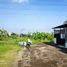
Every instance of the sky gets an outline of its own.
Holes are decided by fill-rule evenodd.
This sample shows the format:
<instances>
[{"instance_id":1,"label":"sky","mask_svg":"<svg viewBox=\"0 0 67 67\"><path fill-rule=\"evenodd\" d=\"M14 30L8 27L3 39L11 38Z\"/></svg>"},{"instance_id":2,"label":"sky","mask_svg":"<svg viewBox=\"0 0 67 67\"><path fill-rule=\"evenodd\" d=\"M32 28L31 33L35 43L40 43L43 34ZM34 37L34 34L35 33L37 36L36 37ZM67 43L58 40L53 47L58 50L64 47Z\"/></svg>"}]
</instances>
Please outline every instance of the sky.
<instances>
[{"instance_id":1,"label":"sky","mask_svg":"<svg viewBox=\"0 0 67 67\"><path fill-rule=\"evenodd\" d=\"M22 33L33 32L53 32L53 29L52 28L59 25L63 24L64 21L67 20L67 0L0 0L0 28L3 28L10 32Z\"/></svg>"}]
</instances>

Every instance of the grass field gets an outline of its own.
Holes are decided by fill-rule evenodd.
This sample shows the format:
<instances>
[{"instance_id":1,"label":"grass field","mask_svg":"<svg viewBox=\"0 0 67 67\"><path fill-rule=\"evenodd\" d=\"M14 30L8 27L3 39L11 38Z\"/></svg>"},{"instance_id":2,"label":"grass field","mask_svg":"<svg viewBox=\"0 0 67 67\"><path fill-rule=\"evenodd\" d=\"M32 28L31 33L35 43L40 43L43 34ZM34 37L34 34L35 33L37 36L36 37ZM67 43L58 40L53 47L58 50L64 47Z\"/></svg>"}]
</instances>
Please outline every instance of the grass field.
<instances>
[{"instance_id":1,"label":"grass field","mask_svg":"<svg viewBox=\"0 0 67 67\"><path fill-rule=\"evenodd\" d=\"M0 62L1 60L10 61L14 59L13 54L15 56L17 52L21 49L21 46L15 41L17 40L11 39L9 40L5 41L7 40L3 41L0 41Z\"/></svg>"},{"instance_id":2,"label":"grass field","mask_svg":"<svg viewBox=\"0 0 67 67\"><path fill-rule=\"evenodd\" d=\"M8 64L8 62L13 62L14 61L16 56L18 52L19 50L20 52L21 47L16 40L17 39L8 39L10 40L0 41L0 67L11 67L9 65L12 63Z\"/></svg>"}]
</instances>

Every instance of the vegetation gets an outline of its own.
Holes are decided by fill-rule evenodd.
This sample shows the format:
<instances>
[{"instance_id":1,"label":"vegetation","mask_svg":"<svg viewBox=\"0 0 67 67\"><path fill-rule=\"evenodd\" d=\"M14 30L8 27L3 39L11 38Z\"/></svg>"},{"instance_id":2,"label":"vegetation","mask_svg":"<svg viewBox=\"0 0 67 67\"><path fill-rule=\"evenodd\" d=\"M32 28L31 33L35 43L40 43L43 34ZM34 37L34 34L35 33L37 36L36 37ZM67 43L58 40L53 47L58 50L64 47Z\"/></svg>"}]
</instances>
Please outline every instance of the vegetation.
<instances>
[{"instance_id":1,"label":"vegetation","mask_svg":"<svg viewBox=\"0 0 67 67\"><path fill-rule=\"evenodd\" d=\"M11 35L9 35L9 34L6 30L2 29L0 29L0 60L4 60L8 61L8 60L12 61L15 57L17 53L21 48L21 46L17 43L23 41L25 41L23 42L27 41L28 37L29 38L31 39L33 43L44 42L53 42L53 35L54 37L53 33L49 33L39 32L35 32L31 34L30 33L26 34L21 33L20 35L19 35L15 33L11 33Z\"/></svg>"}]
</instances>

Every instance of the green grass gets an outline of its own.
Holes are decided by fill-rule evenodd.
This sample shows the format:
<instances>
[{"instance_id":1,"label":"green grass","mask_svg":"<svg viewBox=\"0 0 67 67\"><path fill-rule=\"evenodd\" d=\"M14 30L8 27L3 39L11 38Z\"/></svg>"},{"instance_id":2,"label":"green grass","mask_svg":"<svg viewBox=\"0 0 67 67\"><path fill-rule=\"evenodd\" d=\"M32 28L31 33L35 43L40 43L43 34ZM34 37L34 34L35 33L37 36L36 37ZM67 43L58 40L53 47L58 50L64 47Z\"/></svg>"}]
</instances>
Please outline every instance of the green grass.
<instances>
[{"instance_id":1,"label":"green grass","mask_svg":"<svg viewBox=\"0 0 67 67\"><path fill-rule=\"evenodd\" d=\"M0 61L1 63L3 61L4 63L5 61L5 63L1 64L0 62L0 65L0 67L10 67L11 63L9 64L7 62L13 62L14 61L16 56L18 52L21 48L18 44L12 44L14 45L10 44L9 45L7 44L3 44L5 45L1 44L0 47ZM6 62L7 63L8 64L5 64Z\"/></svg>"},{"instance_id":2,"label":"green grass","mask_svg":"<svg viewBox=\"0 0 67 67\"><path fill-rule=\"evenodd\" d=\"M3 55L4 56L8 53L14 51L12 52L17 51L21 48L19 45L13 45L9 44L11 45L0 45L0 59L5 59L4 58ZM3 58L2 58L2 57L3 57Z\"/></svg>"},{"instance_id":3,"label":"green grass","mask_svg":"<svg viewBox=\"0 0 67 67\"><path fill-rule=\"evenodd\" d=\"M8 39L10 40L0 41L0 61L3 60L8 61L12 61L14 59L13 55L17 54L17 53L21 48L21 47L16 41L16 39Z\"/></svg>"},{"instance_id":4,"label":"green grass","mask_svg":"<svg viewBox=\"0 0 67 67\"><path fill-rule=\"evenodd\" d=\"M32 41L33 43L31 44L35 44L41 42L49 42L51 41L46 39L44 40L37 39L37 40L32 39Z\"/></svg>"},{"instance_id":5,"label":"green grass","mask_svg":"<svg viewBox=\"0 0 67 67\"><path fill-rule=\"evenodd\" d=\"M0 67L11 67L12 64L10 63L7 62L13 62L14 61L16 56L18 52L21 48L21 47L16 40L17 39L8 39L10 40L0 41ZM2 65L1 62L4 62ZM6 63L8 64L5 64Z\"/></svg>"}]
</instances>

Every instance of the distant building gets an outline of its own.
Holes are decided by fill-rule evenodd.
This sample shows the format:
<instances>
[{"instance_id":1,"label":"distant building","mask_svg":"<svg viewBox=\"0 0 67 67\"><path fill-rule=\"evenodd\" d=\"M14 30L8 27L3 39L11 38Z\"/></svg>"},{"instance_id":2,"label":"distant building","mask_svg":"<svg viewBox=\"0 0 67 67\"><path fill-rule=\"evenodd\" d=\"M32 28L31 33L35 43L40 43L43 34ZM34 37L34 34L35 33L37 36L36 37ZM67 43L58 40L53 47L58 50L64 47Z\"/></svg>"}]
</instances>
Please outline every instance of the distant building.
<instances>
[{"instance_id":1,"label":"distant building","mask_svg":"<svg viewBox=\"0 0 67 67\"><path fill-rule=\"evenodd\" d=\"M57 45L61 45L65 47L66 49L67 47L67 21L65 21L64 24L57 26L53 28L54 30L54 43Z\"/></svg>"}]
</instances>

